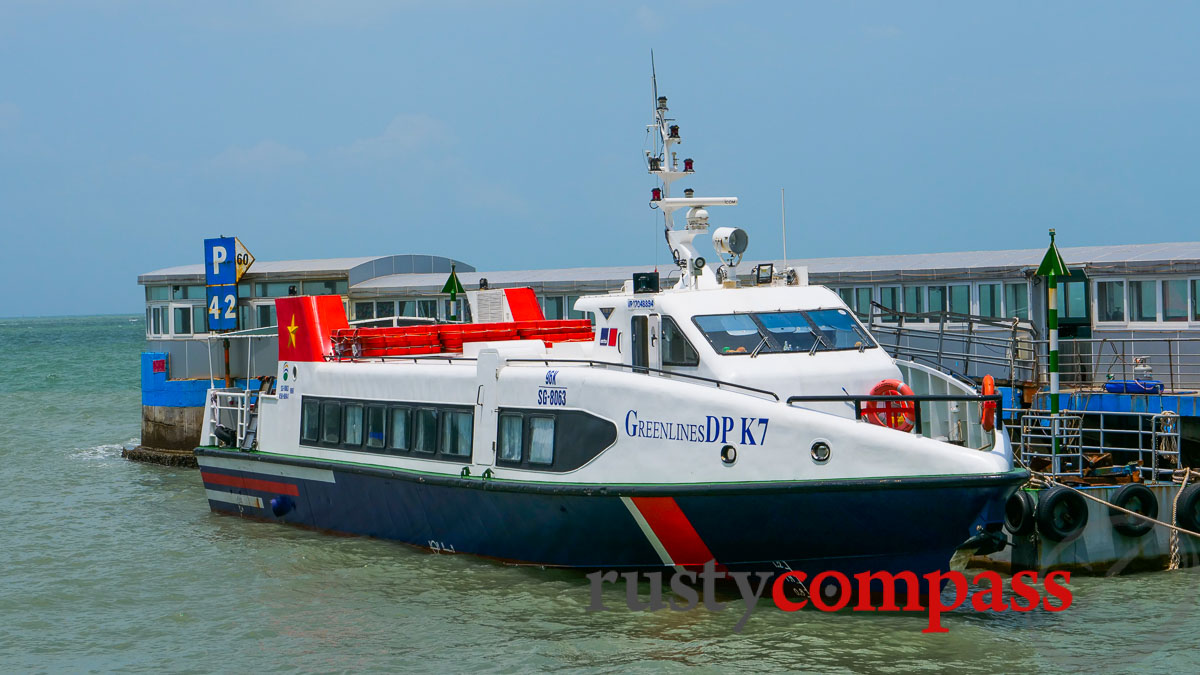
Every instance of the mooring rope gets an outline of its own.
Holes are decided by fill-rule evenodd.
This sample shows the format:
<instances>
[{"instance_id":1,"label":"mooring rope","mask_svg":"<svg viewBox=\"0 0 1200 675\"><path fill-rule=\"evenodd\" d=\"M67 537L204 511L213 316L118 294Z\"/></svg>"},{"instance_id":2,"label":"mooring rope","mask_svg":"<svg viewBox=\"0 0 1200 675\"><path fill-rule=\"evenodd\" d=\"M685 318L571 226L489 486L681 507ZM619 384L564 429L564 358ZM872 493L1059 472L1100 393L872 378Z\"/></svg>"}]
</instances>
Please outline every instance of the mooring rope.
<instances>
[{"instance_id":1,"label":"mooring rope","mask_svg":"<svg viewBox=\"0 0 1200 675\"><path fill-rule=\"evenodd\" d=\"M1200 473L1188 468L1173 471L1172 480L1179 483L1182 472L1182 484L1173 500L1172 507L1172 524L1177 523L1177 510L1179 500L1193 474L1200 476ZM1178 532L1173 529L1170 535L1169 544L1170 552L1168 566L1169 571L1180 569L1182 563L1180 551Z\"/></svg>"},{"instance_id":2,"label":"mooring rope","mask_svg":"<svg viewBox=\"0 0 1200 675\"><path fill-rule=\"evenodd\" d=\"M1041 472L1034 471L1018 459L1021 464L1032 473L1028 484L1036 488L1055 486L1063 487L1074 491L1086 498L1105 505L1113 509L1172 530L1172 536L1177 539L1178 533L1183 533L1200 539L1199 533L1174 525L1175 515L1173 508L1172 523L1167 523L1128 509L1118 506L1072 486L1061 483ZM1200 471L1190 469L1176 470L1175 475L1184 473L1183 477L1174 480L1183 480L1183 484L1175 498L1176 504L1180 494L1187 485L1188 478L1194 473L1200 479ZM1177 567L1168 569L1179 569Z\"/></svg>"}]
</instances>

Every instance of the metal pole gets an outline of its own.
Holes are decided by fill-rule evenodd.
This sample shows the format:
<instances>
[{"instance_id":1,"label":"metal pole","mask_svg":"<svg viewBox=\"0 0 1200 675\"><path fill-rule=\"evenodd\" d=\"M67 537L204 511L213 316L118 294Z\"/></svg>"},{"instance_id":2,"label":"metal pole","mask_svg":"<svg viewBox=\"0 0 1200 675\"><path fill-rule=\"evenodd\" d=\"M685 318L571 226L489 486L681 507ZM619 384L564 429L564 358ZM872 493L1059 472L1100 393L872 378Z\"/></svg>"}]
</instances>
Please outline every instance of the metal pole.
<instances>
[{"instance_id":1,"label":"metal pole","mask_svg":"<svg viewBox=\"0 0 1200 675\"><path fill-rule=\"evenodd\" d=\"M1169 365L1169 385L1172 391L1176 389L1174 381L1175 379L1175 370L1172 346L1175 342L1169 338L1165 339L1167 348L1167 353Z\"/></svg>"},{"instance_id":2,"label":"metal pole","mask_svg":"<svg viewBox=\"0 0 1200 675\"><path fill-rule=\"evenodd\" d=\"M1048 278L1048 318L1049 340L1049 359L1048 368L1050 379L1050 402L1052 415L1057 415L1059 411L1059 344L1057 298L1057 278L1053 275Z\"/></svg>"},{"instance_id":3,"label":"metal pole","mask_svg":"<svg viewBox=\"0 0 1200 675\"><path fill-rule=\"evenodd\" d=\"M232 388L231 380L230 361L230 343L228 338L223 339L224 355L225 388Z\"/></svg>"}]
</instances>

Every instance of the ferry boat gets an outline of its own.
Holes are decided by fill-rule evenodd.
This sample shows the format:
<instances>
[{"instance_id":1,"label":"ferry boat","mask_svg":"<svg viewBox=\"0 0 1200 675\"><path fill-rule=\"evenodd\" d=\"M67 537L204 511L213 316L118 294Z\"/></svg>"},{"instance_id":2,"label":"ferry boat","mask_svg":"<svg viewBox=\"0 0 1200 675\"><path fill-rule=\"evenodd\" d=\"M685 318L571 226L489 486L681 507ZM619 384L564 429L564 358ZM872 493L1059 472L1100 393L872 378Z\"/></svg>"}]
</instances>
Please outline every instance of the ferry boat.
<instances>
[{"instance_id":1,"label":"ferry boat","mask_svg":"<svg viewBox=\"0 0 1200 675\"><path fill-rule=\"evenodd\" d=\"M678 279L665 289L657 273L635 274L619 292L579 298L574 309L591 313L595 320L545 320L530 289L479 290L470 322L375 328L351 327L338 295L278 297L278 369L261 392L217 387L208 392L197 457L211 510L329 531L392 539L440 552L466 553L518 564L593 569L691 568L713 561L724 570L882 572L946 570L955 553L986 547L1003 522L1003 504L1029 474L1013 465L1011 444L997 407L1001 398L937 370L892 359L833 290L808 284L803 270L758 267L753 284L741 284L735 272L749 239L742 229L722 227L711 234L721 264L708 265L696 245L709 231L709 208L736 205L734 197L671 196L672 182L693 176L693 162L671 151L681 136L663 98L655 97L655 148L647 154L647 169L657 178L650 205L660 210ZM683 210L686 223L677 228L673 212Z\"/></svg>"}]
</instances>

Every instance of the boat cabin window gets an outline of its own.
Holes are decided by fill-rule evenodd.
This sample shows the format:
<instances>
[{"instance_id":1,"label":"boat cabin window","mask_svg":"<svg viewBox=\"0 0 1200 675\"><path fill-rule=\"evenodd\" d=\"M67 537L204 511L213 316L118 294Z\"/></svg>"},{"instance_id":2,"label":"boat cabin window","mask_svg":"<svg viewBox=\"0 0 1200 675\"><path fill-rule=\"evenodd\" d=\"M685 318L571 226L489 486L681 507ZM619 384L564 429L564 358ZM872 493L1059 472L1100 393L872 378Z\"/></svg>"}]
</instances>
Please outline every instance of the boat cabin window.
<instances>
[{"instance_id":1,"label":"boat cabin window","mask_svg":"<svg viewBox=\"0 0 1200 675\"><path fill-rule=\"evenodd\" d=\"M438 410L431 408L417 408L414 416L412 450L416 452L428 453L432 454L437 451Z\"/></svg>"},{"instance_id":2,"label":"boat cabin window","mask_svg":"<svg viewBox=\"0 0 1200 675\"><path fill-rule=\"evenodd\" d=\"M523 416L516 413L504 413L499 416L498 447L498 458L503 461L520 462L522 457L523 439Z\"/></svg>"},{"instance_id":3,"label":"boat cabin window","mask_svg":"<svg viewBox=\"0 0 1200 675\"><path fill-rule=\"evenodd\" d=\"M305 400L302 405L301 442L318 442L320 431L320 402L316 400Z\"/></svg>"},{"instance_id":4,"label":"boat cabin window","mask_svg":"<svg viewBox=\"0 0 1200 675\"><path fill-rule=\"evenodd\" d=\"M555 418L547 416L531 416L529 420L530 438L530 462L536 464L553 464L555 439Z\"/></svg>"},{"instance_id":5,"label":"boat cabin window","mask_svg":"<svg viewBox=\"0 0 1200 675\"><path fill-rule=\"evenodd\" d=\"M342 406L340 402L334 401L327 401L322 404L322 442L328 444L340 444L341 440Z\"/></svg>"},{"instance_id":6,"label":"boat cabin window","mask_svg":"<svg viewBox=\"0 0 1200 675\"><path fill-rule=\"evenodd\" d=\"M385 447L386 433L386 410L381 406L368 406L366 410L366 447L373 449L381 449Z\"/></svg>"},{"instance_id":7,"label":"boat cabin window","mask_svg":"<svg viewBox=\"0 0 1200 675\"><path fill-rule=\"evenodd\" d=\"M406 451L410 449L410 409L406 407L395 407L390 409L391 425L391 434L389 439L388 448L391 450Z\"/></svg>"},{"instance_id":8,"label":"boat cabin window","mask_svg":"<svg viewBox=\"0 0 1200 675\"><path fill-rule=\"evenodd\" d=\"M666 366L697 366L699 362L698 354L671 317L663 316L661 325L662 339L662 363Z\"/></svg>"},{"instance_id":9,"label":"boat cabin window","mask_svg":"<svg viewBox=\"0 0 1200 675\"><path fill-rule=\"evenodd\" d=\"M848 311L843 308L799 311L697 316L694 321L716 352L723 355L762 353L783 353L856 349L860 347L873 348L875 344Z\"/></svg>"},{"instance_id":10,"label":"boat cabin window","mask_svg":"<svg viewBox=\"0 0 1200 675\"><path fill-rule=\"evenodd\" d=\"M447 410L442 413L441 452L446 455L467 456L471 455L473 418L473 411L457 410Z\"/></svg>"},{"instance_id":11,"label":"boat cabin window","mask_svg":"<svg viewBox=\"0 0 1200 675\"><path fill-rule=\"evenodd\" d=\"M361 446L363 433L363 408L362 404L354 403L349 403L344 406L345 412L345 417L343 445L352 446Z\"/></svg>"}]
</instances>

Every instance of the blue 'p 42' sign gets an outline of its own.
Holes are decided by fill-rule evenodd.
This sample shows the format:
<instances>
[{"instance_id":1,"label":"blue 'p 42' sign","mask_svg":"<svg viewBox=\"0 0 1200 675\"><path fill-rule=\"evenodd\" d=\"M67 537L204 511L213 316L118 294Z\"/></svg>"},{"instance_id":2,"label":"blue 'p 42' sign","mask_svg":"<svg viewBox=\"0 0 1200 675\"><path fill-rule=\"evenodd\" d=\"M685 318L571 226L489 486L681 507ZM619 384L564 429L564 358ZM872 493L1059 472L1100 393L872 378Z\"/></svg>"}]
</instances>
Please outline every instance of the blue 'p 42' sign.
<instances>
[{"instance_id":1,"label":"blue 'p 42' sign","mask_svg":"<svg viewBox=\"0 0 1200 675\"><path fill-rule=\"evenodd\" d=\"M238 326L237 306L238 302L236 283L222 286L207 286L207 312L208 330L215 331L236 330Z\"/></svg>"}]
</instances>

